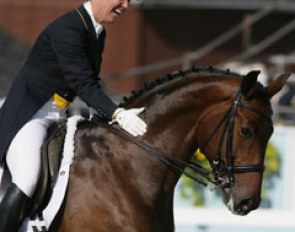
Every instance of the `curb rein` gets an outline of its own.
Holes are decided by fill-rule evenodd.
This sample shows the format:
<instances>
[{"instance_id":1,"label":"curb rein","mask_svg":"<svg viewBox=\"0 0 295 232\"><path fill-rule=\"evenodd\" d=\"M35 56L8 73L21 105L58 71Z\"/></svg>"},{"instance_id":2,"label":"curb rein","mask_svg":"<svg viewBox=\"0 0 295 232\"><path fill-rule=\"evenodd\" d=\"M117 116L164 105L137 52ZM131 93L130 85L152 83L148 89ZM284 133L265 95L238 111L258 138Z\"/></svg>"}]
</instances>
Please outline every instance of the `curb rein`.
<instances>
[{"instance_id":1,"label":"curb rein","mask_svg":"<svg viewBox=\"0 0 295 232\"><path fill-rule=\"evenodd\" d=\"M224 127L221 134L216 152L216 156L212 163L212 169L207 169L192 161L189 162L183 161L165 153L150 145L140 141L126 132L116 127L110 125L105 121L97 117L93 117L90 121L105 128L115 134L135 144L143 150L149 155L159 160L176 173L181 175L182 174L207 187L210 183L212 188L221 187L228 188L234 186L234 173L259 172L263 172L265 168L264 164L250 165L234 165L232 148L232 144L234 123L237 107L240 106L256 113L263 117L270 119L272 114L263 112L257 108L245 102L241 102L241 89L237 93L236 97L229 109L224 116L211 133L202 148L201 151L205 149L213 136L221 126L224 123ZM224 162L221 157L221 150L222 144L225 139L226 132L227 132L226 145L226 161Z\"/></svg>"}]
</instances>

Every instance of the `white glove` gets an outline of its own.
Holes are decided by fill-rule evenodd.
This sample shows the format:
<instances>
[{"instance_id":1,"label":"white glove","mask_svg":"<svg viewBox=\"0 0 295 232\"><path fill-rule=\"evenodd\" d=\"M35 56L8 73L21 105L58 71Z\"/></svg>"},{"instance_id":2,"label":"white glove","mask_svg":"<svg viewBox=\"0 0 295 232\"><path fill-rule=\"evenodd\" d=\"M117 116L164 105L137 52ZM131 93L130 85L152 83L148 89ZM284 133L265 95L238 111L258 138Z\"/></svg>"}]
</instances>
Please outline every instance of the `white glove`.
<instances>
[{"instance_id":1,"label":"white glove","mask_svg":"<svg viewBox=\"0 0 295 232\"><path fill-rule=\"evenodd\" d=\"M143 107L141 108L136 108L128 109L120 108L116 109L112 117L113 120L109 123L112 123L117 122L120 127L129 133L134 136L143 135L146 131L147 126L145 122L140 118L137 116L141 113L146 109Z\"/></svg>"}]
</instances>

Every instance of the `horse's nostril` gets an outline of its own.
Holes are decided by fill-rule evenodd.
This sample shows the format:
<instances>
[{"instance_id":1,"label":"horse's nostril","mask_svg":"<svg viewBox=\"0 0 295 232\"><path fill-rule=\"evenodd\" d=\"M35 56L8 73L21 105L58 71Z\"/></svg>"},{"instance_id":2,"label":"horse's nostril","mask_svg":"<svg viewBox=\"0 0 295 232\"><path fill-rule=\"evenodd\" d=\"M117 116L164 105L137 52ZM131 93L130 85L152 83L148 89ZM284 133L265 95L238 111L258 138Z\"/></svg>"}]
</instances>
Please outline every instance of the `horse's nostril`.
<instances>
[{"instance_id":1,"label":"horse's nostril","mask_svg":"<svg viewBox=\"0 0 295 232\"><path fill-rule=\"evenodd\" d=\"M250 199L246 199L242 201L241 202L239 205L239 211L243 213L248 213L249 211L254 209L255 205L255 200L252 198L248 198Z\"/></svg>"}]
</instances>

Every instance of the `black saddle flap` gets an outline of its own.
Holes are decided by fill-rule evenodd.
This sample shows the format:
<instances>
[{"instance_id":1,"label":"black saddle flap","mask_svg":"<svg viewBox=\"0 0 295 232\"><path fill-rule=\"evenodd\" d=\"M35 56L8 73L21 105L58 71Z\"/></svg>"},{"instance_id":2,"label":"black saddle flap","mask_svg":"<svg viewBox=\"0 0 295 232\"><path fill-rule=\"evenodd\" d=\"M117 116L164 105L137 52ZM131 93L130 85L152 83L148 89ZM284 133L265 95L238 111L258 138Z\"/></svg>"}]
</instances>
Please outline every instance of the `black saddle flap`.
<instances>
[{"instance_id":1,"label":"black saddle flap","mask_svg":"<svg viewBox=\"0 0 295 232\"><path fill-rule=\"evenodd\" d=\"M41 154L41 168L40 175L36 191L35 192L33 198L30 212L30 216L34 216L41 212L45 208L49 201L53 191L54 186L56 182L61 160L64 142L66 131L66 122L62 120L62 122L51 125L48 130L48 134L47 138L43 144Z\"/></svg>"}]
</instances>

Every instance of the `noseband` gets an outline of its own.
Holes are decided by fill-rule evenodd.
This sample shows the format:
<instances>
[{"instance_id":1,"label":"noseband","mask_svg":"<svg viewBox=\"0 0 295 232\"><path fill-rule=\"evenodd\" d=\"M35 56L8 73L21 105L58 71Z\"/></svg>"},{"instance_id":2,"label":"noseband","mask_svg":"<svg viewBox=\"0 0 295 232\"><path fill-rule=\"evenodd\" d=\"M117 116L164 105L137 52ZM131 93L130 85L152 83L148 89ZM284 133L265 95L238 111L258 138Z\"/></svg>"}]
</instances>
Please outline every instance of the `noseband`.
<instances>
[{"instance_id":1,"label":"noseband","mask_svg":"<svg viewBox=\"0 0 295 232\"><path fill-rule=\"evenodd\" d=\"M197 182L205 186L206 186L210 183L218 187L231 187L234 183L234 173L259 172L264 172L264 164L250 165L234 165L232 143L234 124L237 107L240 106L258 114L261 116L271 120L271 113L262 112L257 108L247 103L241 101L241 91L239 90L233 103L220 122L219 122L210 135L201 150L204 150L218 129L224 124L224 127L221 134L218 145L215 158L213 161L212 170L205 168L194 162L188 162L175 158L175 156L166 154L151 145L144 143L117 127L111 126L106 122L96 117L92 117L91 121L107 129L113 133L135 144L151 156L159 160L172 170L179 174L183 174ZM221 150L223 142L226 137L226 160L223 162L221 155Z\"/></svg>"},{"instance_id":2,"label":"noseband","mask_svg":"<svg viewBox=\"0 0 295 232\"><path fill-rule=\"evenodd\" d=\"M249 110L258 114L262 117L264 117L271 120L271 113L262 112L262 111L246 102L241 102L241 92L240 89L237 93L236 97L231 106L222 119L217 125L211 133L201 150L204 151L210 141L219 128L224 124L219 140L217 148L215 157L212 163L212 167L215 181L217 185L221 185L225 187L229 187L233 185L234 181L234 173L259 172L263 172L265 168L264 164L250 165L235 165L233 158L233 150L232 145L234 125L236 113L238 106L243 107ZM225 156L226 160L224 161L221 156L222 145L225 140L226 144Z\"/></svg>"}]
</instances>

